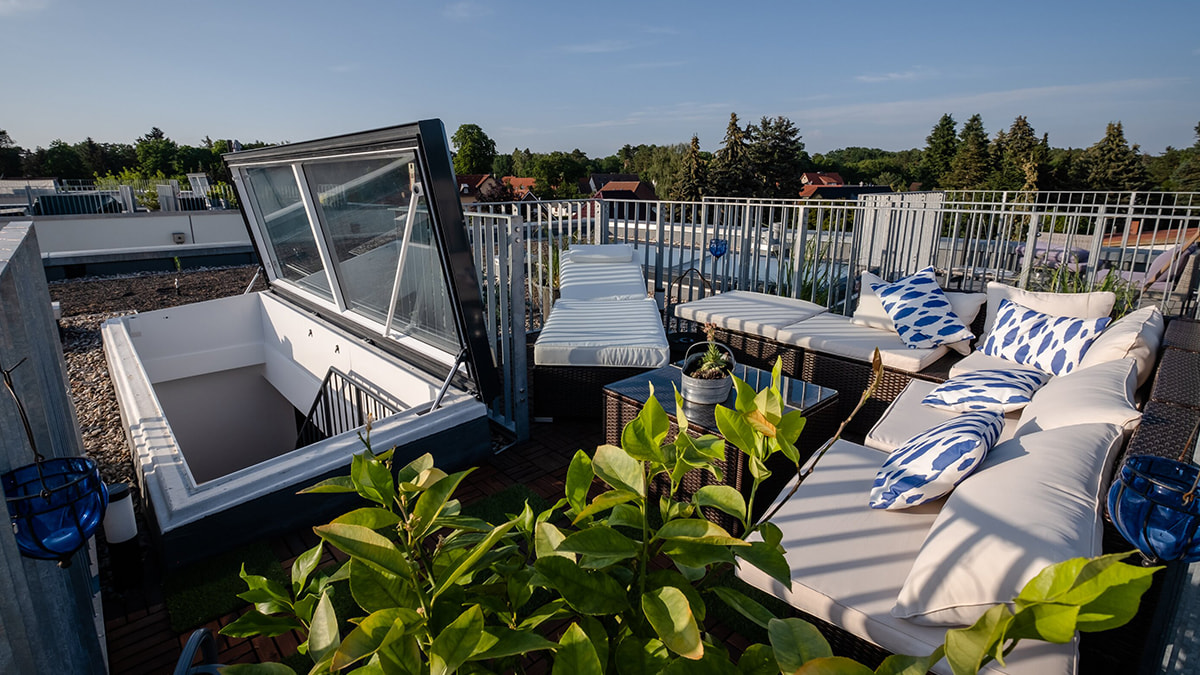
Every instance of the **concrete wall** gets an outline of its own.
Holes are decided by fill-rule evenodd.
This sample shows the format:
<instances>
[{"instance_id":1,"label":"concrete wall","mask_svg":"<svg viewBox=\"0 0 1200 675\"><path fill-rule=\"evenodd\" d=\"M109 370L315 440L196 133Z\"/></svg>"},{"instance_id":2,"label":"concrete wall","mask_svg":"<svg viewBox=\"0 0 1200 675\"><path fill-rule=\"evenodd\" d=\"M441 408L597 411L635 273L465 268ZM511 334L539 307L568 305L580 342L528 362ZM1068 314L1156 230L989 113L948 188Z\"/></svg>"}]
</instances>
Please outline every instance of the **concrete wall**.
<instances>
[{"instance_id":1,"label":"concrete wall","mask_svg":"<svg viewBox=\"0 0 1200 675\"><path fill-rule=\"evenodd\" d=\"M0 526L0 673L103 673L107 670L96 631L86 550L75 555L72 566L64 571L51 562L20 557L12 529ZM29 359L12 372L13 383L26 408L39 451L46 457L83 455L82 442L69 392L65 364L52 313L37 240L29 222L0 225L0 362L8 369L24 358ZM16 407L6 392L0 392L0 474L34 460Z\"/></svg>"},{"instance_id":2,"label":"concrete wall","mask_svg":"<svg viewBox=\"0 0 1200 675\"><path fill-rule=\"evenodd\" d=\"M224 211L160 213L104 214L85 216L22 216L21 220L35 222L42 253L52 257L58 255L152 248L159 249L183 248L189 246L219 246L250 245L250 238L240 211ZM173 233L182 233L185 237L182 245L174 242Z\"/></svg>"}]
</instances>

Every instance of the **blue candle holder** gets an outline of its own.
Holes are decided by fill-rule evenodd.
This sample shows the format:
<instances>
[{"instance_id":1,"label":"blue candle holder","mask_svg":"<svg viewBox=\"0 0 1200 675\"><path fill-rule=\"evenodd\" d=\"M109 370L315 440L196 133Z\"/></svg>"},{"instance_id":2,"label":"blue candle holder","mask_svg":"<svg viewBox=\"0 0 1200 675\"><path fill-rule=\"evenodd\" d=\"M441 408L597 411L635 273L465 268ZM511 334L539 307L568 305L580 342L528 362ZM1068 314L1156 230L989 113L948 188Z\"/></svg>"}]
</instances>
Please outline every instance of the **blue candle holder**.
<instances>
[{"instance_id":1,"label":"blue candle holder","mask_svg":"<svg viewBox=\"0 0 1200 675\"><path fill-rule=\"evenodd\" d=\"M728 251L728 241L725 239L715 238L709 241L709 250L710 254L719 259Z\"/></svg>"},{"instance_id":2,"label":"blue candle holder","mask_svg":"<svg viewBox=\"0 0 1200 675\"><path fill-rule=\"evenodd\" d=\"M1112 521L1122 536L1146 556L1160 561L1181 560L1191 563L1200 559L1200 540L1196 536L1200 521L1200 503L1197 486L1200 481L1200 467L1169 458L1147 455L1127 457L1108 492L1107 504Z\"/></svg>"}]
</instances>

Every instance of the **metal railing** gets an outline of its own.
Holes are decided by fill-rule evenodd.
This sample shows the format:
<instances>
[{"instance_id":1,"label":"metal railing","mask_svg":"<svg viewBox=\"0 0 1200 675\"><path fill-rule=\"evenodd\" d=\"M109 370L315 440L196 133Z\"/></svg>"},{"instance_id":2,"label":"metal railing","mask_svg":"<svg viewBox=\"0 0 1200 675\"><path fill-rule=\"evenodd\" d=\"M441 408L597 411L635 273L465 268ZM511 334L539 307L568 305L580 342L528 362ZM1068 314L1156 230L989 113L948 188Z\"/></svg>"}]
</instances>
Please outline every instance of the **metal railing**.
<instances>
[{"instance_id":1,"label":"metal railing","mask_svg":"<svg viewBox=\"0 0 1200 675\"><path fill-rule=\"evenodd\" d=\"M362 426L369 418L378 420L398 413L404 408L399 404L385 400L377 388L335 368L330 367L299 430L295 447L301 448Z\"/></svg>"},{"instance_id":2,"label":"metal railing","mask_svg":"<svg viewBox=\"0 0 1200 675\"><path fill-rule=\"evenodd\" d=\"M46 181L31 182L24 186L13 186L11 180L0 195L0 206L7 210L24 206L24 215L75 215L105 213L126 213L140 210L187 211L237 209L237 196L232 184L210 184L205 181L194 188L175 179L130 179L120 180L103 178L98 179L57 179L47 186Z\"/></svg>"}]
</instances>

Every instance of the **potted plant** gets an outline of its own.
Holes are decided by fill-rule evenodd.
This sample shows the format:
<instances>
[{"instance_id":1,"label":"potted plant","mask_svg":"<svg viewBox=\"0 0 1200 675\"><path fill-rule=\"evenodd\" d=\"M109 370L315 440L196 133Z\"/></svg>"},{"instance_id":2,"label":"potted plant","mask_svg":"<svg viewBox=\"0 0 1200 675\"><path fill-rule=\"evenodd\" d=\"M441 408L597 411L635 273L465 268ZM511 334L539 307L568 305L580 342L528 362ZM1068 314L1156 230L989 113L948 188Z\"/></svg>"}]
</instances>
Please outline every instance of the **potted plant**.
<instances>
[{"instance_id":1,"label":"potted plant","mask_svg":"<svg viewBox=\"0 0 1200 675\"><path fill-rule=\"evenodd\" d=\"M684 399L694 403L705 404L717 404L725 401L732 386L732 369L736 362L730 348L715 340L715 325L710 323L704 325L704 332L707 338L707 342L692 344L685 356L682 368L682 383L681 392ZM706 351L693 354L693 350L700 345L707 345Z\"/></svg>"}]
</instances>

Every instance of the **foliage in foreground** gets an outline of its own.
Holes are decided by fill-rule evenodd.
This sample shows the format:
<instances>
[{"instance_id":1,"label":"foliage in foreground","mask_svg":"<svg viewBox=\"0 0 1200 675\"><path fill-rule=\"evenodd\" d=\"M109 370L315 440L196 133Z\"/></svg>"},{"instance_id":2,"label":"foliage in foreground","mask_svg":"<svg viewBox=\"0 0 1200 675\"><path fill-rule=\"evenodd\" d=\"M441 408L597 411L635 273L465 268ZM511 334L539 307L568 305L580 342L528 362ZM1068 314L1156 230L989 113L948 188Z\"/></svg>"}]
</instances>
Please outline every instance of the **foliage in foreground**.
<instances>
[{"instance_id":1,"label":"foliage in foreground","mask_svg":"<svg viewBox=\"0 0 1200 675\"><path fill-rule=\"evenodd\" d=\"M726 442L712 435L668 437L669 419L653 397L622 433L622 447L601 445L592 456L578 451L568 469L563 499L539 514L528 507L497 526L463 514L452 494L470 471L446 475L427 454L392 473L391 450L375 455L370 448L353 459L350 476L332 479L306 490L313 493L355 492L371 503L314 529L323 542L298 558L293 566L290 587L242 572L249 590L239 595L256 607L220 632L233 637L272 636L296 629L308 638L301 647L316 663L310 673L352 672L362 675L521 672L539 652L553 660L552 673L579 675L662 673L872 673L866 666L835 655L815 627L797 618L779 618L746 595L711 582L727 566L750 563L784 584L791 582L780 530L767 517L755 523L753 505L769 457L782 452L798 470L802 460L796 445L805 418L784 409L776 364L772 386L758 393L738 378L735 409L717 408L721 433L745 452L752 481L748 499L731 486L705 486L689 498L678 494L683 475L697 469L720 477ZM948 631L945 644L928 657L890 656L874 673L921 674L944 657L956 673L973 673L992 660L1001 661L1021 639L1068 642L1077 631L1107 630L1131 619L1154 570L1128 565L1117 555L1051 565L1026 586L1012 604L993 607L973 627ZM737 660L704 627L713 602L721 602L768 630L770 644L751 645ZM332 597L348 592L360 610L343 636ZM349 562L332 570L317 569L326 543L348 554ZM229 674L294 672L280 663L225 667ZM701 506L726 514L745 535L738 537L703 516ZM678 427L688 427L681 399L676 392Z\"/></svg>"}]
</instances>

